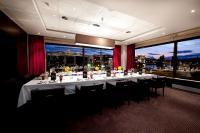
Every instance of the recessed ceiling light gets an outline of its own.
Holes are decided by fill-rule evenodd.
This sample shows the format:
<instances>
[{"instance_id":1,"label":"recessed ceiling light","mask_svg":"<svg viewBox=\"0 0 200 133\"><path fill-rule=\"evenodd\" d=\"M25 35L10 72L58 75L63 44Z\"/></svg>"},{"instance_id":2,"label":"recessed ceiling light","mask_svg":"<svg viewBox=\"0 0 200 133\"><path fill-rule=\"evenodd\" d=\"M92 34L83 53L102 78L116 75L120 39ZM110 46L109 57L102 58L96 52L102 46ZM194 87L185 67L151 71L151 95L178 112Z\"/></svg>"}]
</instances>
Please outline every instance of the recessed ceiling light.
<instances>
[{"instance_id":1,"label":"recessed ceiling light","mask_svg":"<svg viewBox=\"0 0 200 133\"><path fill-rule=\"evenodd\" d=\"M66 38L66 36L63 37Z\"/></svg>"},{"instance_id":2,"label":"recessed ceiling light","mask_svg":"<svg viewBox=\"0 0 200 133\"><path fill-rule=\"evenodd\" d=\"M98 24L91 24L96 27L100 27L100 25Z\"/></svg>"},{"instance_id":3,"label":"recessed ceiling light","mask_svg":"<svg viewBox=\"0 0 200 133\"><path fill-rule=\"evenodd\" d=\"M49 7L49 3L48 2L44 2L45 5Z\"/></svg>"},{"instance_id":4,"label":"recessed ceiling light","mask_svg":"<svg viewBox=\"0 0 200 133\"><path fill-rule=\"evenodd\" d=\"M195 13L196 12L193 8L191 11L191 13Z\"/></svg>"},{"instance_id":5,"label":"recessed ceiling light","mask_svg":"<svg viewBox=\"0 0 200 133\"><path fill-rule=\"evenodd\" d=\"M77 8L73 8L73 11L77 10L75 9Z\"/></svg>"},{"instance_id":6,"label":"recessed ceiling light","mask_svg":"<svg viewBox=\"0 0 200 133\"><path fill-rule=\"evenodd\" d=\"M63 21L64 20L68 20L69 19L65 16L62 16Z\"/></svg>"},{"instance_id":7,"label":"recessed ceiling light","mask_svg":"<svg viewBox=\"0 0 200 133\"><path fill-rule=\"evenodd\" d=\"M126 31L126 33L131 33L131 31Z\"/></svg>"}]
</instances>

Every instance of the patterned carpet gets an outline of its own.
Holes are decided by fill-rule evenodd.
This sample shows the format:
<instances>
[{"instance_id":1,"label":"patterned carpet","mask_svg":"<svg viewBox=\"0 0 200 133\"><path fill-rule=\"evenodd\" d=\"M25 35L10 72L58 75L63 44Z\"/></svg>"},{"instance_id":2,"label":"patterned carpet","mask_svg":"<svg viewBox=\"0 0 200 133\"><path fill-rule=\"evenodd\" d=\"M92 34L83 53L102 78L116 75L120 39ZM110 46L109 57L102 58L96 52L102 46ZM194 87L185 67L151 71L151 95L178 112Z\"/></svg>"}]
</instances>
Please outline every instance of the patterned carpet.
<instances>
[{"instance_id":1,"label":"patterned carpet","mask_svg":"<svg viewBox=\"0 0 200 133\"><path fill-rule=\"evenodd\" d=\"M107 108L103 109L102 113L84 117L80 119L76 119L66 122L64 126L66 133L126 133L200 133L200 95L181 91L172 89L166 89L165 97L159 96L156 98L151 98L150 101L143 101L138 104L132 101L130 105L126 104L122 105L120 108L116 109ZM161 92L158 93L162 94Z\"/></svg>"},{"instance_id":2,"label":"patterned carpet","mask_svg":"<svg viewBox=\"0 0 200 133\"><path fill-rule=\"evenodd\" d=\"M173 89L167 88L165 90L165 96L159 96L156 98L150 98L150 100L145 100L138 103L131 101L129 105L126 103L122 105L116 109L109 107L104 107L102 111L96 113L78 116L77 113L79 114L83 110L74 110L74 113L71 112L71 105L67 104L64 105L68 108L60 113L49 113L49 111L44 112L38 111L40 113L33 113L33 111L24 111L20 113L17 117L16 122L13 121L14 125L11 129L21 133L24 132L32 132L36 133L40 132L65 133L200 133L200 95ZM158 90L158 94L162 94L162 89ZM71 114L76 114L72 116ZM68 102L71 103L71 101Z\"/></svg>"}]
</instances>

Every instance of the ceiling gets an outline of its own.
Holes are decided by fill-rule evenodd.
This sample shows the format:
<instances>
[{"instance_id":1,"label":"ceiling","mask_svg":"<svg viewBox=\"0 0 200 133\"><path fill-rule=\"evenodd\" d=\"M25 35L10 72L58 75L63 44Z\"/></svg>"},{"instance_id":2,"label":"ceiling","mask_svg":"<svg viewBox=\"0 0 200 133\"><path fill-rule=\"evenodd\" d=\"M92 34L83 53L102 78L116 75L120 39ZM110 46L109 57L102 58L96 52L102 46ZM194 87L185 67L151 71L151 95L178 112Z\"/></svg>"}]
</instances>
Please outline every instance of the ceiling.
<instances>
[{"instance_id":1,"label":"ceiling","mask_svg":"<svg viewBox=\"0 0 200 133\"><path fill-rule=\"evenodd\" d=\"M61 38L74 39L76 33L113 39L122 44L128 44L146 40L189 29L197 27L200 27L200 0L127 0L58 0L18 0L20 1L12 0L0 0L0 9L29 34L39 34L45 36ZM68 19L66 20L61 18L64 16ZM92 25L94 24L100 25L99 27ZM130 31L130 34L125 32ZM194 10L192 14L191 10Z\"/></svg>"}]
</instances>

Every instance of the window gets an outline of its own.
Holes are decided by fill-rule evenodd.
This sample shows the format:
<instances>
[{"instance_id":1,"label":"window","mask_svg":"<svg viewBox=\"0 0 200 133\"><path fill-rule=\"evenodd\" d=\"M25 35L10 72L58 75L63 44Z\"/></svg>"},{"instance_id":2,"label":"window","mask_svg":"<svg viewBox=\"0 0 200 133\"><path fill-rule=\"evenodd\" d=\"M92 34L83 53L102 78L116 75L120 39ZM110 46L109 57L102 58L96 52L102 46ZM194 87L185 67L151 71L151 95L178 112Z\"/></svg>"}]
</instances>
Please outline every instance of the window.
<instances>
[{"instance_id":1,"label":"window","mask_svg":"<svg viewBox=\"0 0 200 133\"><path fill-rule=\"evenodd\" d=\"M112 67L112 64L113 50L107 49L94 48L84 47L77 47L65 45L60 45L56 44L46 43L45 47L46 51L46 62L47 70L54 67L55 68L61 68L65 66L73 67L74 66L79 66L80 69L78 70L83 70L83 65L87 65L88 67L93 68L97 66L101 68L99 69L104 69L107 67Z\"/></svg>"},{"instance_id":2,"label":"window","mask_svg":"<svg viewBox=\"0 0 200 133\"><path fill-rule=\"evenodd\" d=\"M178 60L177 65L176 77L181 78L183 78L195 80L200 80L200 75L199 77L200 71L200 39L192 39L194 40L190 40L178 42L177 47L177 56Z\"/></svg>"},{"instance_id":3,"label":"window","mask_svg":"<svg viewBox=\"0 0 200 133\"><path fill-rule=\"evenodd\" d=\"M101 54L100 49L92 48L84 48L84 54L86 63L89 70L94 70L94 67L98 66L99 68L101 63L100 61L102 60L100 60Z\"/></svg>"},{"instance_id":4,"label":"window","mask_svg":"<svg viewBox=\"0 0 200 133\"><path fill-rule=\"evenodd\" d=\"M45 46L46 52L47 70L48 70L53 67L60 68L58 67L69 66L71 67L76 65L81 66L82 66L83 62L83 48L81 47L76 47L60 45L50 44L46 44Z\"/></svg>"},{"instance_id":5,"label":"window","mask_svg":"<svg viewBox=\"0 0 200 133\"><path fill-rule=\"evenodd\" d=\"M112 63L113 59L112 61L113 57L113 50L107 49L101 49L102 61L101 60L102 64L101 63L102 67L108 68L112 68Z\"/></svg>"},{"instance_id":6,"label":"window","mask_svg":"<svg viewBox=\"0 0 200 133\"><path fill-rule=\"evenodd\" d=\"M87 66L92 69L95 69L93 68L97 66L99 67L103 70L107 67L112 67L112 60L113 50L104 49L90 48L84 48L84 54L86 58Z\"/></svg>"},{"instance_id":7,"label":"window","mask_svg":"<svg viewBox=\"0 0 200 133\"><path fill-rule=\"evenodd\" d=\"M172 78L173 74L173 65L172 61L173 57L174 43L170 43L166 44L154 46L143 48L136 49L135 53L136 57L136 61L138 69L141 69L138 67L142 67L143 71L144 69L146 73L152 73L160 75L171 76Z\"/></svg>"}]
</instances>

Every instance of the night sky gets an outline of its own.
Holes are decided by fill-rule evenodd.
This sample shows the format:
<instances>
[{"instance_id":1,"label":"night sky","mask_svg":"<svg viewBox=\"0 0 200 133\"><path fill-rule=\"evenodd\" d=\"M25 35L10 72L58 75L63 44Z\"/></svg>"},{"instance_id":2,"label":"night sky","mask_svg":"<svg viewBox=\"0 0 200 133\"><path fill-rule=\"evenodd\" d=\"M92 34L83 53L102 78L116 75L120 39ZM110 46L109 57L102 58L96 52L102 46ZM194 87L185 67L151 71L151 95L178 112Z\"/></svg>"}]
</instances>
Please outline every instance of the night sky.
<instances>
[{"instance_id":1,"label":"night sky","mask_svg":"<svg viewBox=\"0 0 200 133\"><path fill-rule=\"evenodd\" d=\"M162 55L163 55L170 60L173 55L173 43L171 43L169 44L161 45L150 47L138 49L137 48L135 53L137 57L139 55L144 55L149 58L153 58L157 59ZM199 58L200 56L200 39L195 39L193 40L183 41L178 43L177 52L177 54L178 58L182 59L187 58L193 58L198 56Z\"/></svg>"}]
</instances>

